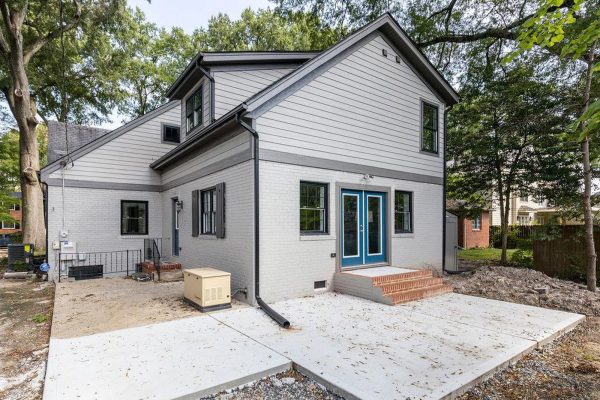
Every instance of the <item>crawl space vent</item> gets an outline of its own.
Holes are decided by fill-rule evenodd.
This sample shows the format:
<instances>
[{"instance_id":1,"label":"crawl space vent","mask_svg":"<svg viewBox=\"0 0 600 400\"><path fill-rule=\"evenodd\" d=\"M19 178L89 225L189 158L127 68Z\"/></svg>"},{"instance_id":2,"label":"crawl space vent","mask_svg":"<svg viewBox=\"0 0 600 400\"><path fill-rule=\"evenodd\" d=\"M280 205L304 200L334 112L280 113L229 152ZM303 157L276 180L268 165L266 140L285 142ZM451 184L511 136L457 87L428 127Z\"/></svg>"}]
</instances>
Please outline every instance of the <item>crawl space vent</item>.
<instances>
[{"instance_id":1,"label":"crawl space vent","mask_svg":"<svg viewBox=\"0 0 600 400\"><path fill-rule=\"evenodd\" d=\"M314 289L321 289L326 288L326 281L324 280L320 281L315 281L314 284Z\"/></svg>"}]
</instances>

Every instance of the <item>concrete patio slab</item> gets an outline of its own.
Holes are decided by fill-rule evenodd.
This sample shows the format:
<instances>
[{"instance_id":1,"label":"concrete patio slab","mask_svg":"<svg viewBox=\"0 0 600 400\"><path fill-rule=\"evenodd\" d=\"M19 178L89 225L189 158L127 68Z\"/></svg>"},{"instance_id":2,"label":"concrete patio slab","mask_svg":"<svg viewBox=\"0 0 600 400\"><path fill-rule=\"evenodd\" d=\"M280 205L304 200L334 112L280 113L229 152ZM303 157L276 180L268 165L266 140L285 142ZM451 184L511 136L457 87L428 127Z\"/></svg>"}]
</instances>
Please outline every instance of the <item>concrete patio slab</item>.
<instances>
[{"instance_id":1,"label":"concrete patio slab","mask_svg":"<svg viewBox=\"0 0 600 400\"><path fill-rule=\"evenodd\" d=\"M429 300L403 304L397 307L411 309L412 311L443 319L450 320L471 326L483 328L535 341L542 346L557 335L569 330L582 320L582 316L577 314L506 302L489 299L451 293L445 296L434 297ZM481 325L485 320L485 326Z\"/></svg>"},{"instance_id":2,"label":"concrete patio slab","mask_svg":"<svg viewBox=\"0 0 600 400\"><path fill-rule=\"evenodd\" d=\"M273 304L273 308L288 318L292 324L292 330L283 330L257 309L240 309L213 316L292 360L300 370L347 398L380 399L397 399L402 398L437 399L458 394L472 384L574 325L585 317L572 314L454 294L445 295L412 303L407 306L392 307L352 297L329 293L310 298L296 299Z\"/></svg>"},{"instance_id":3,"label":"concrete patio slab","mask_svg":"<svg viewBox=\"0 0 600 400\"><path fill-rule=\"evenodd\" d=\"M73 338L51 338L44 392L44 400L93 399L194 399L226 389L234 387L289 369L291 365L290 360L208 316L200 316L140 327L120 330Z\"/></svg>"}]
</instances>

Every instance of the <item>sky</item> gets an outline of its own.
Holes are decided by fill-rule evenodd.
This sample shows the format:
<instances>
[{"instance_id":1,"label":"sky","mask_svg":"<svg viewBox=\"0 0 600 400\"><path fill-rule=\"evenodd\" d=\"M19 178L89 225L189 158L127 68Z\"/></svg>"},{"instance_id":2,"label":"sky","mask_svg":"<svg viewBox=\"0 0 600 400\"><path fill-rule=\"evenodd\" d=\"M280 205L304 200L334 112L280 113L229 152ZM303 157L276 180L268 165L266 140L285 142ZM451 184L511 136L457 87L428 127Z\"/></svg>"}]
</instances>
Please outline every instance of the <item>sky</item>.
<instances>
[{"instance_id":1,"label":"sky","mask_svg":"<svg viewBox=\"0 0 600 400\"><path fill-rule=\"evenodd\" d=\"M189 33L202 26L206 27L210 17L216 15L220 12L227 14L233 19L237 19L243 10L249 7L253 9L272 7L275 5L267 0L151 0L151 4L146 0L128 0L128 4L132 7L138 6L145 13L148 20L167 28L174 26L179 26Z\"/></svg>"}]
</instances>

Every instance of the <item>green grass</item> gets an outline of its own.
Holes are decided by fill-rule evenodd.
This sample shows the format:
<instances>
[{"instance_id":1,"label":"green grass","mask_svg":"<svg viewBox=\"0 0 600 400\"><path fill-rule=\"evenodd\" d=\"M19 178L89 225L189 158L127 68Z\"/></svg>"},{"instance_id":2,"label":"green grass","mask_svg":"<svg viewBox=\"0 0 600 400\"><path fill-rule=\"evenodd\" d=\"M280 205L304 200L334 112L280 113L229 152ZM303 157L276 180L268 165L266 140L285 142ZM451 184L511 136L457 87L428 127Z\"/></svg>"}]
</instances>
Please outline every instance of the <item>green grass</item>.
<instances>
[{"instance_id":1,"label":"green grass","mask_svg":"<svg viewBox=\"0 0 600 400\"><path fill-rule=\"evenodd\" d=\"M478 261L482 260L489 261L500 261L501 255L501 249L491 248L474 248L472 249L460 250L458 255L460 259L470 261ZM507 249L507 256L509 260L516 249Z\"/></svg>"},{"instance_id":2,"label":"green grass","mask_svg":"<svg viewBox=\"0 0 600 400\"><path fill-rule=\"evenodd\" d=\"M49 316L45 314L37 314L32 317L32 321L36 323L43 323L48 321L49 320Z\"/></svg>"}]
</instances>

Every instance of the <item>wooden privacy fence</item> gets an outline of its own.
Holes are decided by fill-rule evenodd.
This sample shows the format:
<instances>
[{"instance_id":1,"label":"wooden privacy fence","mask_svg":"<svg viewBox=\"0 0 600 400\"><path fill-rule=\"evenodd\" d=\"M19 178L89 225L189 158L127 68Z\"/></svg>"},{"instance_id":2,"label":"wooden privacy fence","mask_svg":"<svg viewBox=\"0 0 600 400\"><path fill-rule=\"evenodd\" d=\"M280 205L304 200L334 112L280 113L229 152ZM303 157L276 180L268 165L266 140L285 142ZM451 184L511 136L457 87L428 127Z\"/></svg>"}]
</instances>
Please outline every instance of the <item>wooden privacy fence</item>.
<instances>
[{"instance_id":1,"label":"wooden privacy fence","mask_svg":"<svg viewBox=\"0 0 600 400\"><path fill-rule=\"evenodd\" d=\"M559 226L552 228L555 230L549 234L549 239L534 239L533 244L534 269L541 271L550 276L566 279L580 281L585 281L585 263L586 257L585 253L584 226ZM594 240L597 254L600 248L600 227L595 225L594 232ZM596 266L598 272L600 263L600 256Z\"/></svg>"}]
</instances>

